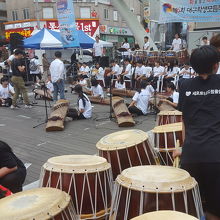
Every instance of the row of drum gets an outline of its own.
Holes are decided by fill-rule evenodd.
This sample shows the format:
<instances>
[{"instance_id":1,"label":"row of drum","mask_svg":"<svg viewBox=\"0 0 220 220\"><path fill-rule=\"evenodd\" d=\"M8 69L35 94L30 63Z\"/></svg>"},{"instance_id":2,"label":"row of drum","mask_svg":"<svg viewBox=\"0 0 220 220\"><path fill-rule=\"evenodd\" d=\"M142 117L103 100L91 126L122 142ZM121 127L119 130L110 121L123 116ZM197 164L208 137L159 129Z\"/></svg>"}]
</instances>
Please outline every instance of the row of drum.
<instances>
[{"instance_id":1,"label":"row of drum","mask_svg":"<svg viewBox=\"0 0 220 220\"><path fill-rule=\"evenodd\" d=\"M113 133L102 138L97 144L100 156L78 155L69 155L50 158L43 166L40 178L40 187L50 187L48 188L42 188L13 195L0 201L0 207L1 219L53 219L57 220L86 219L99 219L124 220L131 219L144 213L162 210L173 210L189 214L201 219L203 215L202 206L197 183L186 171L170 166L162 166L158 165L157 154L154 149L158 147L152 145L147 134L139 130L127 130ZM157 126L153 130L154 134L169 133L173 134L178 123L173 123L181 120L181 113L173 111L174 112L161 112L158 116ZM173 149L169 147L171 142L163 146L167 139L164 135L158 139L165 140L156 143L160 143L157 152ZM63 191L53 191L52 187ZM20 216L17 218L12 218L12 216Z\"/></svg>"},{"instance_id":2,"label":"row of drum","mask_svg":"<svg viewBox=\"0 0 220 220\"><path fill-rule=\"evenodd\" d=\"M164 51L158 52L160 51L152 51L148 52L144 51L135 51L132 55L132 61L135 62L140 61L138 60L148 61L149 63L153 63L157 61L168 62L178 61L179 64L182 65L189 59L189 55L187 50L185 49L177 52L172 50Z\"/></svg>"},{"instance_id":3,"label":"row of drum","mask_svg":"<svg viewBox=\"0 0 220 220\"><path fill-rule=\"evenodd\" d=\"M40 186L45 187L19 193L0 200L0 206L1 220L23 219L42 220L48 219L61 220L94 219L125 220L132 219L145 213L163 210L173 210L193 216L197 219L202 219L204 216L197 182L186 171L169 166L149 166L137 166L126 169L119 174L113 184L111 165L103 158L98 156L78 155L69 155L51 158L44 165L42 169Z\"/></svg>"}]
</instances>

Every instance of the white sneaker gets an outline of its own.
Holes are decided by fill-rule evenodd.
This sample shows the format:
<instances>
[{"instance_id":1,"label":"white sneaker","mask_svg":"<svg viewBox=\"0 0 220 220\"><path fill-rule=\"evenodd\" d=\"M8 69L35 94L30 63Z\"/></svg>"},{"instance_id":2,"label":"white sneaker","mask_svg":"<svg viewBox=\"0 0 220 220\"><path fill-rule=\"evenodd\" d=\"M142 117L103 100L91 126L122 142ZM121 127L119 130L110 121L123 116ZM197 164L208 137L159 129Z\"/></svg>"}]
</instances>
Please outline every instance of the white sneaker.
<instances>
[{"instance_id":1,"label":"white sneaker","mask_svg":"<svg viewBox=\"0 0 220 220\"><path fill-rule=\"evenodd\" d=\"M9 107L12 109L19 109L20 107L12 105Z\"/></svg>"},{"instance_id":2,"label":"white sneaker","mask_svg":"<svg viewBox=\"0 0 220 220\"><path fill-rule=\"evenodd\" d=\"M25 105L26 110L27 109L31 109L33 107L30 105Z\"/></svg>"}]
</instances>

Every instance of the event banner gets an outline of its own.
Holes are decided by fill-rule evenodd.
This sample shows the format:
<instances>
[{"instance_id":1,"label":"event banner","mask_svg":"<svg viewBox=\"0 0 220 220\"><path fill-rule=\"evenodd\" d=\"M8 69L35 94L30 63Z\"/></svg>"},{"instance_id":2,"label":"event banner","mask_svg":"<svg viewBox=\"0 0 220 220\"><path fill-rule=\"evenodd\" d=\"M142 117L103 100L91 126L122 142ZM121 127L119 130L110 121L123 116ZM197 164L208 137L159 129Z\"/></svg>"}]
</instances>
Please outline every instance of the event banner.
<instances>
[{"instance_id":1,"label":"event banner","mask_svg":"<svg viewBox=\"0 0 220 220\"><path fill-rule=\"evenodd\" d=\"M72 0L57 0L57 13L60 29L61 34L64 47L66 48L75 47L79 47L79 42L75 19L74 13L73 2Z\"/></svg>"},{"instance_id":2,"label":"event banner","mask_svg":"<svg viewBox=\"0 0 220 220\"><path fill-rule=\"evenodd\" d=\"M160 23L182 22L219 22L220 20L220 0L167 0L160 0L161 4Z\"/></svg>"}]
</instances>

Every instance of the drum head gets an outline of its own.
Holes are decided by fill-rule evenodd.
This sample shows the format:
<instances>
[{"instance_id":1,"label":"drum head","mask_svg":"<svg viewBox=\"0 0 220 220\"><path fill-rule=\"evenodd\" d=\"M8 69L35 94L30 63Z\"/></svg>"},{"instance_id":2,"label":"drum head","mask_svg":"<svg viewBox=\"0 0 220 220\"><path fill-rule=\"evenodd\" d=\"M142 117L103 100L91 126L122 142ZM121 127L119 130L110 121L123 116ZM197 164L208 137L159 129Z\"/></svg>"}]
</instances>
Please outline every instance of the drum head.
<instances>
[{"instance_id":1,"label":"drum head","mask_svg":"<svg viewBox=\"0 0 220 220\"><path fill-rule=\"evenodd\" d=\"M15 220L30 219L43 220L50 219L60 213L69 205L70 201L70 196L66 193L60 190L52 188L39 188L30 190L14 194L8 197L4 198L0 200L0 220Z\"/></svg>"},{"instance_id":2,"label":"drum head","mask_svg":"<svg viewBox=\"0 0 220 220\"><path fill-rule=\"evenodd\" d=\"M142 143L148 139L148 134L140 130L134 129L132 130L126 130L113 133L106 136L101 139L96 145L96 147L100 150L108 151L112 151L124 149L137 145L141 143Z\"/></svg>"},{"instance_id":3,"label":"drum head","mask_svg":"<svg viewBox=\"0 0 220 220\"><path fill-rule=\"evenodd\" d=\"M195 180L190 175L187 171L180 169L172 167L166 166L139 166L135 167L132 167L125 170L117 177L116 182L120 185L138 191L165 193L176 192L182 192L191 189L197 184Z\"/></svg>"},{"instance_id":4,"label":"drum head","mask_svg":"<svg viewBox=\"0 0 220 220\"><path fill-rule=\"evenodd\" d=\"M154 132L152 133L162 133L173 132L182 131L182 122L177 123L169 124L168 124L155 127L152 131Z\"/></svg>"},{"instance_id":5,"label":"drum head","mask_svg":"<svg viewBox=\"0 0 220 220\"><path fill-rule=\"evenodd\" d=\"M102 171L110 169L111 165L108 163L106 159L98 156L92 155L65 155L63 156L53 157L49 159L48 160L43 166L45 170L54 171L52 172L71 173L92 173L100 171Z\"/></svg>"},{"instance_id":6,"label":"drum head","mask_svg":"<svg viewBox=\"0 0 220 220\"><path fill-rule=\"evenodd\" d=\"M188 215L184 213L173 211L158 211L156 212L151 212L134 218L131 220L167 220L198 220L198 219L192 216Z\"/></svg>"},{"instance_id":7,"label":"drum head","mask_svg":"<svg viewBox=\"0 0 220 220\"><path fill-rule=\"evenodd\" d=\"M162 116L165 115L163 116L171 115L178 116L182 116L182 112L175 110L173 111L160 111L158 114L158 116Z\"/></svg>"}]
</instances>

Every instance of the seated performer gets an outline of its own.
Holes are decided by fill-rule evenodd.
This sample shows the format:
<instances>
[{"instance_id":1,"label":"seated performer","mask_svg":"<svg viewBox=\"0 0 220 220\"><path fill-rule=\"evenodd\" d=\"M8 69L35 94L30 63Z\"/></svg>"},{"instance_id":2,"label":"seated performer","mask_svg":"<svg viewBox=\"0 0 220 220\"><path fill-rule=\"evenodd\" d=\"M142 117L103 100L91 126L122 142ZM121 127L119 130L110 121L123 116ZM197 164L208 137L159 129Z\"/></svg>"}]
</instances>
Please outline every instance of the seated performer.
<instances>
[{"instance_id":1,"label":"seated performer","mask_svg":"<svg viewBox=\"0 0 220 220\"><path fill-rule=\"evenodd\" d=\"M146 91L147 83L146 81L142 81L140 85L141 88L136 92L132 99L132 101L128 107L129 112L132 114L142 115L146 115L148 112L148 105L150 96L148 91L147 90Z\"/></svg>"},{"instance_id":2,"label":"seated performer","mask_svg":"<svg viewBox=\"0 0 220 220\"><path fill-rule=\"evenodd\" d=\"M86 87L87 86L87 82L83 75L79 75L78 78L78 84L82 86L82 87Z\"/></svg>"},{"instance_id":3,"label":"seated performer","mask_svg":"<svg viewBox=\"0 0 220 220\"><path fill-rule=\"evenodd\" d=\"M96 75L96 79L99 80L104 80L104 70L100 65L99 63L96 63L95 67L97 70Z\"/></svg>"},{"instance_id":4,"label":"seated performer","mask_svg":"<svg viewBox=\"0 0 220 220\"><path fill-rule=\"evenodd\" d=\"M159 83L162 77L165 73L165 68L162 66L161 65L159 61L155 62L155 67L153 69L153 87L156 89L157 88L159 92L159 87L160 83Z\"/></svg>"},{"instance_id":5,"label":"seated performer","mask_svg":"<svg viewBox=\"0 0 220 220\"><path fill-rule=\"evenodd\" d=\"M115 60L113 60L111 61L112 71L109 73L114 76L113 77L113 78L117 78L117 76L121 74L121 69Z\"/></svg>"},{"instance_id":6,"label":"seated performer","mask_svg":"<svg viewBox=\"0 0 220 220\"><path fill-rule=\"evenodd\" d=\"M122 75L119 75L117 80L115 84L115 88L118 89L126 90L126 85L124 81L124 79Z\"/></svg>"},{"instance_id":7,"label":"seated performer","mask_svg":"<svg viewBox=\"0 0 220 220\"><path fill-rule=\"evenodd\" d=\"M13 87L10 84L7 77L3 77L1 80L0 89L0 106L10 107L12 104L12 96L13 96L15 92Z\"/></svg>"},{"instance_id":8,"label":"seated performer","mask_svg":"<svg viewBox=\"0 0 220 220\"><path fill-rule=\"evenodd\" d=\"M51 75L48 75L48 78L46 84L47 90L52 94L54 90L54 88L53 84L51 80Z\"/></svg>"},{"instance_id":9,"label":"seated performer","mask_svg":"<svg viewBox=\"0 0 220 220\"><path fill-rule=\"evenodd\" d=\"M78 77L76 76L74 76L70 83L71 94L73 92L75 87L78 83Z\"/></svg>"},{"instance_id":10,"label":"seated performer","mask_svg":"<svg viewBox=\"0 0 220 220\"><path fill-rule=\"evenodd\" d=\"M22 185L24 182L26 175L26 169L22 161L17 158L13 152L9 145L2 141L0 141L0 185L1 185L7 188L14 193L21 191L22 191Z\"/></svg>"},{"instance_id":11,"label":"seated performer","mask_svg":"<svg viewBox=\"0 0 220 220\"><path fill-rule=\"evenodd\" d=\"M177 108L179 101L179 93L175 91L175 85L171 82L170 81L167 85L166 90L169 95L169 97L165 99L161 99L160 102L169 104L170 105L175 108Z\"/></svg>"},{"instance_id":12,"label":"seated performer","mask_svg":"<svg viewBox=\"0 0 220 220\"><path fill-rule=\"evenodd\" d=\"M191 68L189 63L186 63L182 69L181 69L179 73L180 77L178 84L179 82L179 88L180 88L183 82L183 81L187 80L191 78L193 78L194 74L194 70Z\"/></svg>"},{"instance_id":13,"label":"seated performer","mask_svg":"<svg viewBox=\"0 0 220 220\"><path fill-rule=\"evenodd\" d=\"M146 68L143 64L143 61L139 60L138 59L137 64L135 72L135 80L136 82L140 82L146 75Z\"/></svg>"},{"instance_id":14,"label":"seated performer","mask_svg":"<svg viewBox=\"0 0 220 220\"><path fill-rule=\"evenodd\" d=\"M91 81L91 85L92 85L91 89L92 93L92 96L96 97L100 97L102 100L104 97L104 93L102 88L99 84L97 80L94 78L92 78Z\"/></svg>"},{"instance_id":15,"label":"seated performer","mask_svg":"<svg viewBox=\"0 0 220 220\"><path fill-rule=\"evenodd\" d=\"M69 109L68 114L67 112L67 117L69 117L73 119L73 120L88 119L92 117L92 108L91 103L89 99L86 94L83 93L83 91L82 86L78 84L74 87L74 91L78 94L78 99L77 106L78 104L78 109Z\"/></svg>"},{"instance_id":16,"label":"seated performer","mask_svg":"<svg viewBox=\"0 0 220 220\"><path fill-rule=\"evenodd\" d=\"M89 78L90 68L86 65L85 61L80 68L78 74L79 75L83 75L84 78Z\"/></svg>"},{"instance_id":17,"label":"seated performer","mask_svg":"<svg viewBox=\"0 0 220 220\"><path fill-rule=\"evenodd\" d=\"M126 78L123 78L128 80L131 79L132 73L132 66L130 62L130 59L128 58L127 57L124 61L124 63L126 67L124 72L122 72L122 75Z\"/></svg>"},{"instance_id":18,"label":"seated performer","mask_svg":"<svg viewBox=\"0 0 220 220\"><path fill-rule=\"evenodd\" d=\"M165 74L166 74L164 78L164 84L167 85L167 83L171 82L175 82L174 83L178 81L178 78L177 77L180 71L180 67L179 69L178 64L177 62L170 62L170 64L169 62L165 68Z\"/></svg>"}]
</instances>

